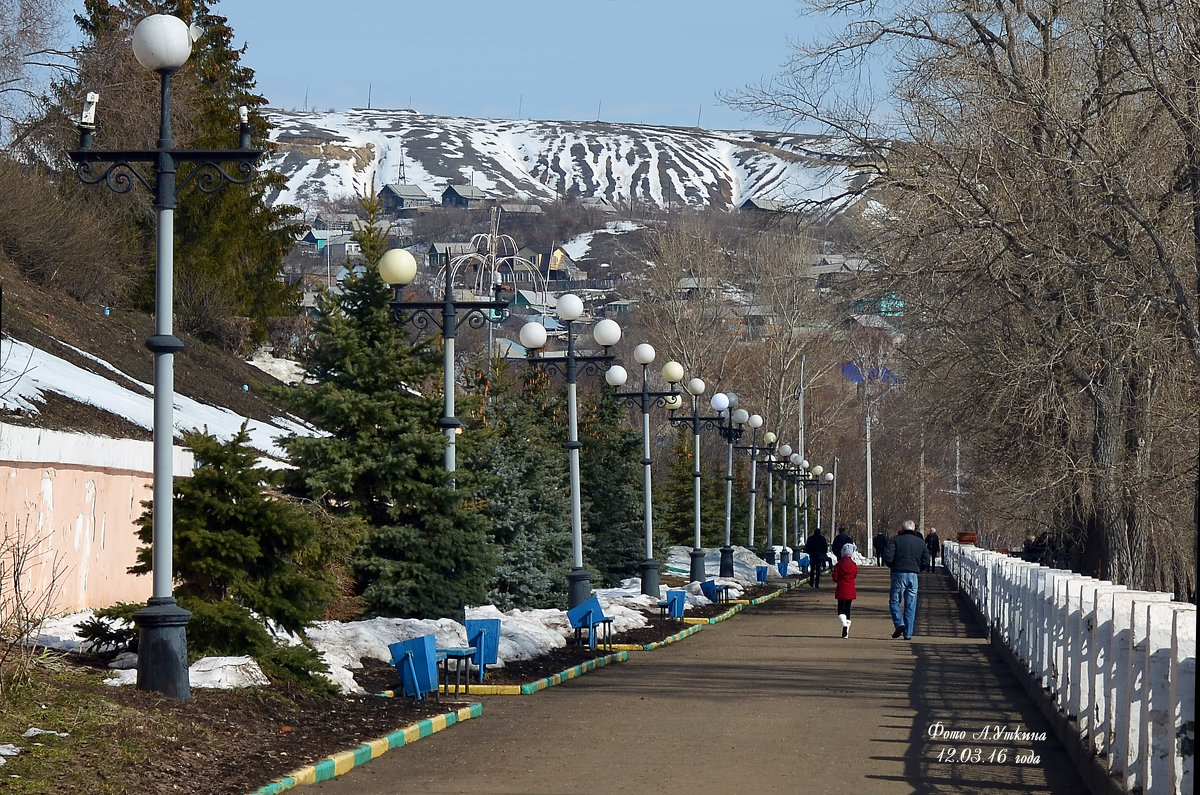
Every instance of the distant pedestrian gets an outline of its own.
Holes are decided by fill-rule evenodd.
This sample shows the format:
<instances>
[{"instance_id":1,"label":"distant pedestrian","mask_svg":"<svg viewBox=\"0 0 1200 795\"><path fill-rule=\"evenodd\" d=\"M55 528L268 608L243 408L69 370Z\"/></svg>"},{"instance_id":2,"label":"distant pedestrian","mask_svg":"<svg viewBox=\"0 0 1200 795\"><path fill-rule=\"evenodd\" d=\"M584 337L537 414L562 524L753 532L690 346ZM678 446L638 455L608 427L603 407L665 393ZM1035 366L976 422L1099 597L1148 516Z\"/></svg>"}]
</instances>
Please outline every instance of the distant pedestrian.
<instances>
[{"instance_id":1,"label":"distant pedestrian","mask_svg":"<svg viewBox=\"0 0 1200 795\"><path fill-rule=\"evenodd\" d=\"M853 539L846 531L842 526L830 544L830 551L834 557L834 566L841 556L841 549L844 544L853 543Z\"/></svg>"},{"instance_id":2,"label":"distant pedestrian","mask_svg":"<svg viewBox=\"0 0 1200 795\"><path fill-rule=\"evenodd\" d=\"M889 604L891 615L895 629L891 637L910 639L913 635L918 593L918 574L930 559L928 548L918 532L914 521L905 519L898 534L888 541L883 560L891 569L891 582Z\"/></svg>"},{"instance_id":3,"label":"distant pedestrian","mask_svg":"<svg viewBox=\"0 0 1200 795\"><path fill-rule=\"evenodd\" d=\"M936 567L937 559L940 552L940 540L937 534L937 529L931 526L930 531L925 540L930 556L930 563L929 567L931 571Z\"/></svg>"},{"instance_id":4,"label":"distant pedestrian","mask_svg":"<svg viewBox=\"0 0 1200 795\"><path fill-rule=\"evenodd\" d=\"M825 558L828 553L828 542L818 527L806 542L805 549L810 561L809 580L810 587L819 588L820 576L826 562Z\"/></svg>"},{"instance_id":5,"label":"distant pedestrian","mask_svg":"<svg viewBox=\"0 0 1200 795\"><path fill-rule=\"evenodd\" d=\"M884 553L886 549L888 538L885 532L882 529L875 537L873 541L873 548L875 559L876 566L883 566L883 561Z\"/></svg>"},{"instance_id":6,"label":"distant pedestrian","mask_svg":"<svg viewBox=\"0 0 1200 795\"><path fill-rule=\"evenodd\" d=\"M850 618L852 602L856 597L855 581L858 569L853 558L856 548L853 543L846 543L841 548L841 555L830 576L836 584L835 591L835 597L837 601L837 613L842 629L842 638L848 638L851 622Z\"/></svg>"}]
</instances>

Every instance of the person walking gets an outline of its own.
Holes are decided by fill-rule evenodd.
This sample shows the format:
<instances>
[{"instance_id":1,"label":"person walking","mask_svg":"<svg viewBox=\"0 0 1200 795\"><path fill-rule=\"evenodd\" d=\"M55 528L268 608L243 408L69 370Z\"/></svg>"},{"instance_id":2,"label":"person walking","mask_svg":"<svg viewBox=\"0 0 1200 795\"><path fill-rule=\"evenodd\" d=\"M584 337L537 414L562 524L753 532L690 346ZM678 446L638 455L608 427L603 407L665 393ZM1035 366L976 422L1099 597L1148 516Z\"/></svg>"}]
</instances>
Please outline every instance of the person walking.
<instances>
[{"instance_id":1,"label":"person walking","mask_svg":"<svg viewBox=\"0 0 1200 795\"><path fill-rule=\"evenodd\" d=\"M830 551L834 557L834 566L841 559L841 547L845 544L854 542L843 526L839 530L837 534L830 544Z\"/></svg>"},{"instance_id":2,"label":"person walking","mask_svg":"<svg viewBox=\"0 0 1200 795\"><path fill-rule=\"evenodd\" d=\"M856 550L855 545L851 542L842 545L839 559L831 573L831 577L835 583L835 597L837 601L837 615L842 628L841 633L842 638L848 638L851 624L850 614L852 602L856 597L856 590L855 581L858 569L853 559L853 555Z\"/></svg>"},{"instance_id":3,"label":"person walking","mask_svg":"<svg viewBox=\"0 0 1200 795\"><path fill-rule=\"evenodd\" d=\"M884 562L891 570L889 606L895 630L890 637L910 639L913 635L918 595L918 574L930 559L928 548L918 532L914 520L904 520L898 534L889 540L884 553Z\"/></svg>"},{"instance_id":4,"label":"person walking","mask_svg":"<svg viewBox=\"0 0 1200 795\"><path fill-rule=\"evenodd\" d=\"M826 562L825 558L828 553L828 542L818 527L807 540L804 551L809 555L810 587L819 588L820 576Z\"/></svg>"},{"instance_id":5,"label":"person walking","mask_svg":"<svg viewBox=\"0 0 1200 795\"><path fill-rule=\"evenodd\" d=\"M886 549L888 541L888 537L884 531L880 530L876 535L873 541L873 548L876 566L883 566L883 561L884 553Z\"/></svg>"},{"instance_id":6,"label":"person walking","mask_svg":"<svg viewBox=\"0 0 1200 795\"><path fill-rule=\"evenodd\" d=\"M937 560L940 550L940 541L935 527L931 527L930 531L925 540L930 556L930 561L929 570L932 571L936 566Z\"/></svg>"}]
</instances>

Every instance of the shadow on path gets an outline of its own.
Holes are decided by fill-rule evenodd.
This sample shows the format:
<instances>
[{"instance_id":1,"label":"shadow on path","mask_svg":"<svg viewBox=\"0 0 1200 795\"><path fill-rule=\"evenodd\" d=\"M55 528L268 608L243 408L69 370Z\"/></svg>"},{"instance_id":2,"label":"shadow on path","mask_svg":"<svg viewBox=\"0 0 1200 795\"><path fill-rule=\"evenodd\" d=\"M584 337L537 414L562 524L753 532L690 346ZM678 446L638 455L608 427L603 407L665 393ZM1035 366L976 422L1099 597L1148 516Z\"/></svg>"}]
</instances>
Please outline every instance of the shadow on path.
<instances>
[{"instance_id":1,"label":"shadow on path","mask_svg":"<svg viewBox=\"0 0 1200 795\"><path fill-rule=\"evenodd\" d=\"M988 645L983 630L960 604L950 580L941 573L922 575L916 635L911 641L891 640L887 570L863 566L860 571L850 639L841 639L832 589L800 587L674 643L530 696L482 696L483 714L310 789L324 793L561 793L698 791L839 794L1018 792L1027 793L1086 793L1067 756L1020 685Z\"/></svg>"}]
</instances>

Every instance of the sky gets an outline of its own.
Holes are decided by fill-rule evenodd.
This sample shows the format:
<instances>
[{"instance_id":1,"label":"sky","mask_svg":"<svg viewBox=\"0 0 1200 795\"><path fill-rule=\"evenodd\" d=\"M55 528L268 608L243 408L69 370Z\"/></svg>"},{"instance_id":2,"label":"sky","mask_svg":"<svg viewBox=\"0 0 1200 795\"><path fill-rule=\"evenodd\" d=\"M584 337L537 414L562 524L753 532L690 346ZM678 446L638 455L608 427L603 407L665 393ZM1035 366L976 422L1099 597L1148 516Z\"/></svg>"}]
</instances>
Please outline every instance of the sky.
<instances>
[{"instance_id":1,"label":"sky","mask_svg":"<svg viewBox=\"0 0 1200 795\"><path fill-rule=\"evenodd\" d=\"M452 2L418 2L399 0L219 0L214 11L227 17L237 43L247 45L241 63L255 70L258 89L276 109L410 108L425 114L483 118L564 120L699 126L710 129L768 128L720 104L714 94L755 84L778 73L790 54L790 43L809 39L814 23L801 20L798 0L755 0L741 5L722 0L459 0Z\"/></svg>"}]
</instances>

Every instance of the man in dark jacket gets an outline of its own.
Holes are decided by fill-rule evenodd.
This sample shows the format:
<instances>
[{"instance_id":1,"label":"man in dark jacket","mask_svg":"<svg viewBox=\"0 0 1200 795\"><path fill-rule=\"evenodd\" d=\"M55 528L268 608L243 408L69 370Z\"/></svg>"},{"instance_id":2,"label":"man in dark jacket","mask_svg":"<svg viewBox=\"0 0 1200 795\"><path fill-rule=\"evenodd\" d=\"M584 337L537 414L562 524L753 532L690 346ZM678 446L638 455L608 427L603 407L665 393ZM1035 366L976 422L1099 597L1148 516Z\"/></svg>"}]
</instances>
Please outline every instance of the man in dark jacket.
<instances>
[{"instance_id":1,"label":"man in dark jacket","mask_svg":"<svg viewBox=\"0 0 1200 795\"><path fill-rule=\"evenodd\" d=\"M876 565L883 565L883 558L888 542L888 538L885 531L881 530L876 535L873 541L873 550L876 561Z\"/></svg>"},{"instance_id":2,"label":"man in dark jacket","mask_svg":"<svg viewBox=\"0 0 1200 795\"><path fill-rule=\"evenodd\" d=\"M936 528L930 528L929 534L926 537L925 542L931 557L930 570L932 571L936 566L941 547L940 540L938 536Z\"/></svg>"},{"instance_id":3,"label":"man in dark jacket","mask_svg":"<svg viewBox=\"0 0 1200 795\"><path fill-rule=\"evenodd\" d=\"M831 542L829 551L834 555L835 559L840 560L843 546L848 543L853 543L853 540L843 526Z\"/></svg>"},{"instance_id":4,"label":"man in dark jacket","mask_svg":"<svg viewBox=\"0 0 1200 795\"><path fill-rule=\"evenodd\" d=\"M828 552L828 543L818 527L807 541L804 549L809 556L810 587L819 588L820 576L826 562L826 556Z\"/></svg>"},{"instance_id":5,"label":"man in dark jacket","mask_svg":"<svg viewBox=\"0 0 1200 795\"><path fill-rule=\"evenodd\" d=\"M917 531L914 520L904 520L899 533L889 541L884 554L884 562L891 568L891 581L889 605L895 629L891 637L895 639L902 636L910 640L913 634L917 602L919 572L929 565L930 559L929 551L923 539ZM903 600L903 612L900 606Z\"/></svg>"}]
</instances>

